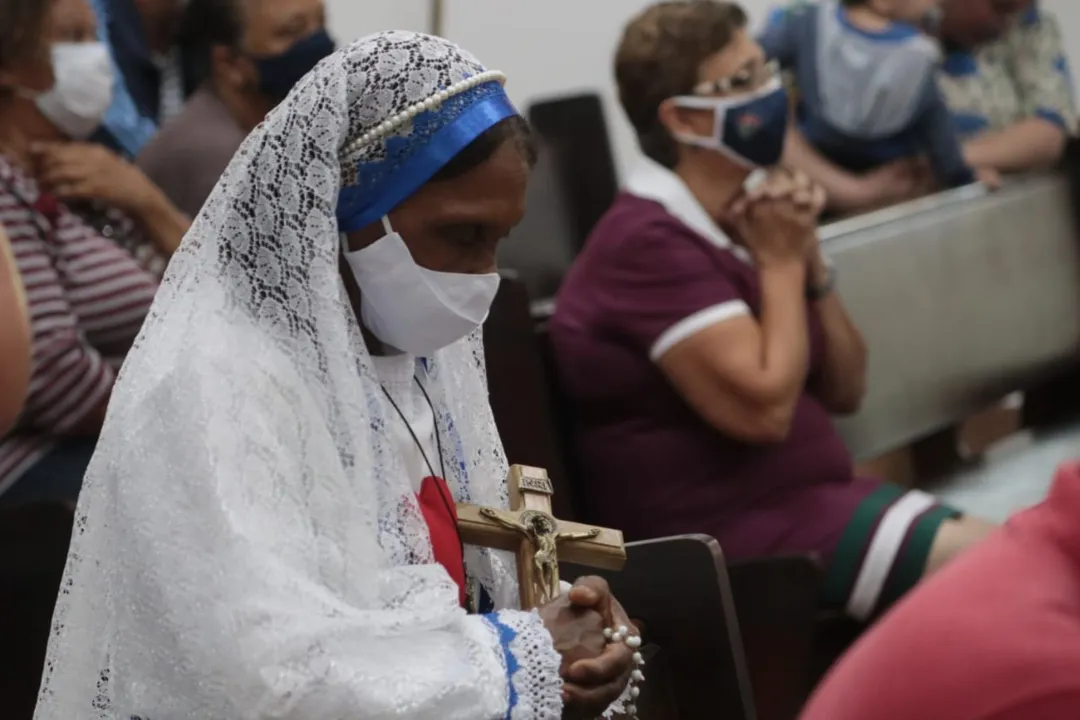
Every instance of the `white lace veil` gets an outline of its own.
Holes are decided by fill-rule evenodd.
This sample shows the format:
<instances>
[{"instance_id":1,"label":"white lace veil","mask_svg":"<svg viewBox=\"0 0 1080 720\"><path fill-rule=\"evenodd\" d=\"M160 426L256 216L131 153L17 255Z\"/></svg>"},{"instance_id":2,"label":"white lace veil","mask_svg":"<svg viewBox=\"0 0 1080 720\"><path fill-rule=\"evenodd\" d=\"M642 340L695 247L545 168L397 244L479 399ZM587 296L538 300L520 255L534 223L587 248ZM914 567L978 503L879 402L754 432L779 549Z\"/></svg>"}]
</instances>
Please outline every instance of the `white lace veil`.
<instances>
[{"instance_id":1,"label":"white lace veil","mask_svg":"<svg viewBox=\"0 0 1080 720\"><path fill-rule=\"evenodd\" d=\"M380 665L402 667L402 684L457 671L403 647L380 653L380 643L407 630L436 633L462 618L455 585L433 560L427 530L391 437L379 385L339 275L339 190L352 215L385 213L426 178L414 156L432 143L446 142L444 130L489 97L509 106L498 83L486 83L455 96L439 93L485 71L476 60L448 41L411 33L381 33L361 40L325 59L243 144L174 258L142 332L120 375L81 496L36 718L62 720L143 717L147 720L276 717L341 717L350 704L333 690L344 646L360 642L370 649L370 665L349 668L358 686L379 675ZM480 331L429 358L429 387L445 443L448 481L458 500L506 506L505 459L489 408ZM466 565L500 606L516 605L512 557L466 548ZM403 689L391 683L363 691L388 698ZM291 692L290 687L328 687L323 697ZM241 658L262 669L262 676L246 675ZM320 667L326 678L296 677ZM401 114L431 98L423 113ZM357 147L356 140L374 134L379 140ZM464 139L478 135L475 116Z\"/></svg>"}]
</instances>

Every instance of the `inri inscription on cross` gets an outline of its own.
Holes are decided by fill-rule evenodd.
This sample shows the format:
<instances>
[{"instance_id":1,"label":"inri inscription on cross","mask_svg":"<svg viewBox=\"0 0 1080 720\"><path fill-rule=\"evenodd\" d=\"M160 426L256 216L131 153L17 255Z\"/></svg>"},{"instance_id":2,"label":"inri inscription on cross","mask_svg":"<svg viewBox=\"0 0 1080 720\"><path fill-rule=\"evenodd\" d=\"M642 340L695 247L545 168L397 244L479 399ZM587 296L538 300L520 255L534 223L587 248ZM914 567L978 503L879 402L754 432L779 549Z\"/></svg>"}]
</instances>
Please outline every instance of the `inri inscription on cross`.
<instances>
[{"instance_id":1,"label":"inri inscription on cross","mask_svg":"<svg viewBox=\"0 0 1080 720\"><path fill-rule=\"evenodd\" d=\"M626 553L621 531L556 520L551 513L552 484L545 469L516 465L511 467L508 477L510 510L487 508L462 504L457 507L460 534L464 543L516 552L522 609L531 609L547 602L559 594L559 560L592 567L619 570L625 565Z\"/></svg>"}]
</instances>

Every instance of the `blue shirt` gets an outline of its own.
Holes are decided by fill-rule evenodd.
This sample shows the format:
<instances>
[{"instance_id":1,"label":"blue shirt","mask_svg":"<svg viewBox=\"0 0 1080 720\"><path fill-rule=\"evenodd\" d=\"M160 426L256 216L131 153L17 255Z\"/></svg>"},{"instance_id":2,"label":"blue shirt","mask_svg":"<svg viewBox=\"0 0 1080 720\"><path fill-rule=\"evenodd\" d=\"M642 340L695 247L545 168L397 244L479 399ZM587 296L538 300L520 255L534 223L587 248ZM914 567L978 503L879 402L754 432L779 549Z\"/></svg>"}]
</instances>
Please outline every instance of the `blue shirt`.
<instances>
[{"instance_id":1,"label":"blue shirt","mask_svg":"<svg viewBox=\"0 0 1080 720\"><path fill-rule=\"evenodd\" d=\"M97 18L99 39L110 47L114 68L114 85L113 100L106 114L103 124L94 139L129 157L134 157L157 131L155 117L157 110L157 98L150 95L157 89L148 86L146 65L155 73L139 15L131 0L90 0ZM139 107L128 85L132 78L140 79L133 88L141 91L138 96L143 108Z\"/></svg>"},{"instance_id":2,"label":"blue shirt","mask_svg":"<svg viewBox=\"0 0 1080 720\"><path fill-rule=\"evenodd\" d=\"M1070 135L1075 131L1077 114L1073 94L1073 80L1063 46L1060 28L1054 16L1036 5L1032 5L1002 39L971 51L955 51L946 56L939 78L939 84L952 111L956 130L964 140L983 133L1003 130L1020 121L1039 118L1057 126Z\"/></svg>"},{"instance_id":3,"label":"blue shirt","mask_svg":"<svg viewBox=\"0 0 1080 720\"><path fill-rule=\"evenodd\" d=\"M867 31L851 24L843 8L834 1L820 4L800 3L774 13L760 40L767 55L793 74L798 93L798 119L809 142L834 163L854 172L864 172L894 160L926 154L940 182L951 187L972 182L975 176L964 160L948 108L935 80L939 57L936 44L911 25L894 23L882 31Z\"/></svg>"}]
</instances>

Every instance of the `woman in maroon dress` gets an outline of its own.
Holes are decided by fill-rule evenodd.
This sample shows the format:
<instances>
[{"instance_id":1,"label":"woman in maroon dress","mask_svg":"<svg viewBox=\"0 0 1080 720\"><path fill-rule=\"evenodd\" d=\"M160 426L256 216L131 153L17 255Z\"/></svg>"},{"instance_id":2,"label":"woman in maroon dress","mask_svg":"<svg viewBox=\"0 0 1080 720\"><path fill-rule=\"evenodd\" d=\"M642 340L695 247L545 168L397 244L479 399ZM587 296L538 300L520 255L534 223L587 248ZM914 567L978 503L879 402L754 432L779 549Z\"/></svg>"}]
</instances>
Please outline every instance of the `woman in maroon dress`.
<instances>
[{"instance_id":1,"label":"woman in maroon dress","mask_svg":"<svg viewBox=\"0 0 1080 720\"><path fill-rule=\"evenodd\" d=\"M866 348L834 289L834 273L819 247L815 226L825 198L803 175L759 170L781 160L789 102L782 85L745 29L746 16L736 4L663 3L646 10L627 29L616 60L621 99L647 157L594 232L561 290L551 330L562 380L576 405L579 445L596 520L622 527L631 539L701 531L717 538L730 558L814 551L828 564L827 598L859 619L871 618L919 579L986 534L991 527L938 504L930 496L857 476L829 414L855 412L865 391Z\"/></svg>"}]
</instances>

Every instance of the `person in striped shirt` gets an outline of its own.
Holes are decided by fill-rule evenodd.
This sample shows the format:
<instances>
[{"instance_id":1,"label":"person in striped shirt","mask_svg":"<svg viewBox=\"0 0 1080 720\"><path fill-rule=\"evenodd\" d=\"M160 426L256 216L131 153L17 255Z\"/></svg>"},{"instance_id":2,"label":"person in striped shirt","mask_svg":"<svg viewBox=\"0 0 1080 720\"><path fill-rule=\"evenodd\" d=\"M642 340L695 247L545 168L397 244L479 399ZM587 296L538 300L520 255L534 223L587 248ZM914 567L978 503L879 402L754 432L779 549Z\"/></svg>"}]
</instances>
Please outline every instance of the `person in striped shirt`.
<instances>
[{"instance_id":1,"label":"person in striped shirt","mask_svg":"<svg viewBox=\"0 0 1080 720\"><path fill-rule=\"evenodd\" d=\"M97 129L111 94L112 78L107 53L96 40L94 18L86 0L58 0L50 5L30 0L12 0L0 6L0 222L6 231L26 292L32 339L32 370L26 402L14 428L0 439L0 506L48 500L75 501L100 428L115 376L147 313L167 258L187 230L188 222L138 170L103 148L78 142Z\"/></svg>"}]
</instances>

